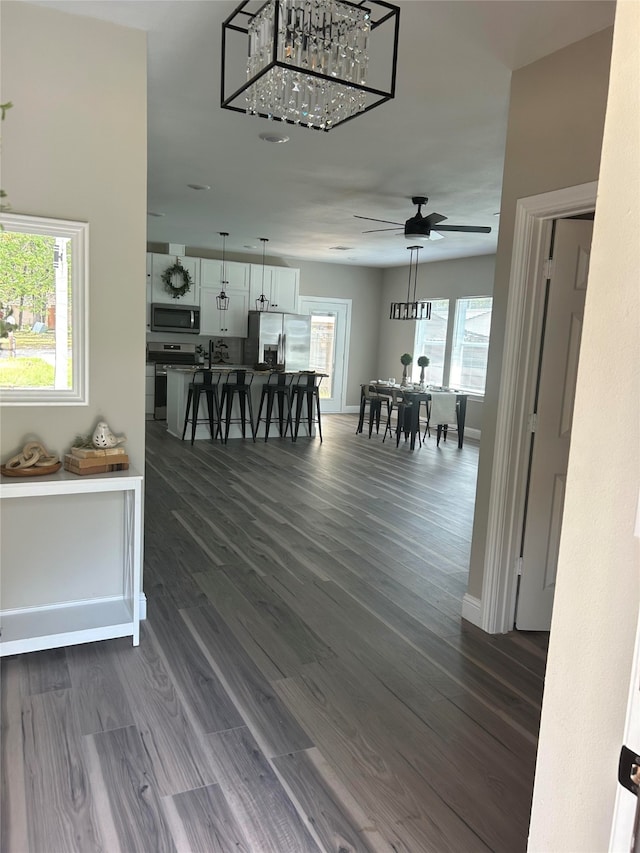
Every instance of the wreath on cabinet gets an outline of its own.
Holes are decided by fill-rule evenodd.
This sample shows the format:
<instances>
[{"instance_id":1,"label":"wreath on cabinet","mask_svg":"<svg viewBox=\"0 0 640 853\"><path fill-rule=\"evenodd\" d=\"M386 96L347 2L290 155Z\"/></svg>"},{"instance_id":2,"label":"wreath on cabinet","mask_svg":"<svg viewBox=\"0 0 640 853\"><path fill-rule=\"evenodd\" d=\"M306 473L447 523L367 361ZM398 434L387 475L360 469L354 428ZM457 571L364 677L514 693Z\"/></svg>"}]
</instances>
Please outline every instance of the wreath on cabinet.
<instances>
[{"instance_id":1,"label":"wreath on cabinet","mask_svg":"<svg viewBox=\"0 0 640 853\"><path fill-rule=\"evenodd\" d=\"M171 294L173 298L177 298L181 297L189 291L192 281L190 273L182 267L180 261L176 258L176 263L165 270L161 277L167 291ZM181 283L177 283L173 278L178 276Z\"/></svg>"}]
</instances>

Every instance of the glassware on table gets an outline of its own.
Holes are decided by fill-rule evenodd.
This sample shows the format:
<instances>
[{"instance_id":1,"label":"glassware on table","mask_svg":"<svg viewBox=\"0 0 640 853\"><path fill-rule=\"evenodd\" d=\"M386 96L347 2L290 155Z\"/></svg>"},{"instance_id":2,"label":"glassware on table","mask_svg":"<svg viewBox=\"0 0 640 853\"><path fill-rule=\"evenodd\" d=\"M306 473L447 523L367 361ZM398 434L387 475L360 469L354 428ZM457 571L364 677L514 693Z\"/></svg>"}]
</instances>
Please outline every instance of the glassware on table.
<instances>
[{"instance_id":1,"label":"glassware on table","mask_svg":"<svg viewBox=\"0 0 640 853\"><path fill-rule=\"evenodd\" d=\"M396 381L395 378L389 378L388 381L389 385L395 385Z\"/></svg>"}]
</instances>

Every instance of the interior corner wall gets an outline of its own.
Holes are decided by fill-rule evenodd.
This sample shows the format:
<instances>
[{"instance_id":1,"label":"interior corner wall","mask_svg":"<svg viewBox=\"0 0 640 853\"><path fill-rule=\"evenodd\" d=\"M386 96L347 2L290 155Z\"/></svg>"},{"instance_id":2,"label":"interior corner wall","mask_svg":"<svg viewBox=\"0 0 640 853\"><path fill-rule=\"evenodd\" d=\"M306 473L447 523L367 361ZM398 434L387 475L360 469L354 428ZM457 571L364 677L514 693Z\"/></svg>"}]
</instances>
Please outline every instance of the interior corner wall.
<instances>
[{"instance_id":1,"label":"interior corner wall","mask_svg":"<svg viewBox=\"0 0 640 853\"><path fill-rule=\"evenodd\" d=\"M348 265L300 261L300 296L352 299L351 330L346 395L346 407L358 407L360 402L360 384L372 378L376 370L380 345L378 316L382 289L382 270Z\"/></svg>"},{"instance_id":2,"label":"interior corner wall","mask_svg":"<svg viewBox=\"0 0 640 853\"><path fill-rule=\"evenodd\" d=\"M468 594L481 599L482 591L498 401L500 385L516 206L518 199L595 181L598 177L610 65L612 28L608 28L514 72L512 79L508 121L499 236L496 263L491 333L471 553Z\"/></svg>"},{"instance_id":3,"label":"interior corner wall","mask_svg":"<svg viewBox=\"0 0 640 853\"><path fill-rule=\"evenodd\" d=\"M628 691L638 695L638 683L631 673L640 595L640 542L634 532L640 489L640 291L637 278L640 267L640 148L637 141L640 124L640 3L617 2L611 72L582 336L557 578L544 693L529 842L530 852L630 850L635 798L617 786L618 755L624 742L633 750L640 747L640 731L635 726L628 741L623 740ZM625 432L607 441L594 424L594 400L605 401L609 411L616 412ZM614 847L608 845L616 788L628 799L629 820L625 834Z\"/></svg>"},{"instance_id":4,"label":"interior corner wall","mask_svg":"<svg viewBox=\"0 0 640 853\"><path fill-rule=\"evenodd\" d=\"M495 254L419 264L416 296L428 299L482 296L491 296L493 292L495 269ZM392 301L405 301L407 297L408 264L404 267L385 268L383 276L382 299L379 312L379 347L376 374L377 378L401 377L403 369L399 358L405 351L413 354L416 322L389 320L389 306ZM482 429L483 402L478 399L470 399L467 406L466 427L478 430Z\"/></svg>"},{"instance_id":5,"label":"interior corner wall","mask_svg":"<svg viewBox=\"0 0 640 853\"><path fill-rule=\"evenodd\" d=\"M0 416L0 450L3 460L21 448L28 439L36 436L52 451L62 456L78 433L88 433L100 417L105 419L116 433L125 433L132 466L144 471L146 166L146 33L23 2L1 3L1 101L14 103L2 125L2 186L15 213L89 222L89 406L47 406L3 407Z\"/></svg>"}]
</instances>

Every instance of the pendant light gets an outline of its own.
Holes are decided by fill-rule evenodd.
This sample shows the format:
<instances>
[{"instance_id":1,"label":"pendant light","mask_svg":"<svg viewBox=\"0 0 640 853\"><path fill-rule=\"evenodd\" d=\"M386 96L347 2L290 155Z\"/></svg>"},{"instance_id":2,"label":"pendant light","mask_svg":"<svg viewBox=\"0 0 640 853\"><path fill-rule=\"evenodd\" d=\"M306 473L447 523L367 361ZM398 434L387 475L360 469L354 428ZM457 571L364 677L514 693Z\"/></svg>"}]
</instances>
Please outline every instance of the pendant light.
<instances>
[{"instance_id":1,"label":"pendant light","mask_svg":"<svg viewBox=\"0 0 640 853\"><path fill-rule=\"evenodd\" d=\"M416 297L418 262L418 253L424 247L417 245L408 247L411 253L409 269L409 278L406 302L391 302L390 313L389 318L393 320L410 320L431 319L431 303L424 301L417 301ZM412 276L413 278L413 291L411 300L411 292Z\"/></svg>"},{"instance_id":2,"label":"pendant light","mask_svg":"<svg viewBox=\"0 0 640 853\"><path fill-rule=\"evenodd\" d=\"M264 292L265 274L265 260L266 242L268 242L268 238L259 238L262 242L263 246L262 259L262 290L260 296L256 300L256 310L263 312L269 311L269 301L266 297Z\"/></svg>"},{"instance_id":3,"label":"pendant light","mask_svg":"<svg viewBox=\"0 0 640 853\"><path fill-rule=\"evenodd\" d=\"M225 291L225 286L229 284L226 275L225 251L226 243L226 238L230 234L227 232L219 232L223 239L223 241L221 275L221 292L216 298L216 302L217 308L221 311L228 310L229 304L229 298Z\"/></svg>"}]
</instances>

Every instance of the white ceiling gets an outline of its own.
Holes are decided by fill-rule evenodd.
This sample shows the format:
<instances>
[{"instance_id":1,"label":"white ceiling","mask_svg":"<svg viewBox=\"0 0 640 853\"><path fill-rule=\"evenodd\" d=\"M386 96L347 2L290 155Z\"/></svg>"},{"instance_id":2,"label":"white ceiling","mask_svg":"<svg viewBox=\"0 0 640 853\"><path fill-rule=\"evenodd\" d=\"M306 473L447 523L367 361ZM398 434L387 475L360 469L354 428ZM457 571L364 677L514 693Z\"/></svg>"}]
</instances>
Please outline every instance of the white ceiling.
<instances>
[{"instance_id":1,"label":"white ceiling","mask_svg":"<svg viewBox=\"0 0 640 853\"><path fill-rule=\"evenodd\" d=\"M40 4L148 31L148 209L165 215L148 218L148 241L220 250L219 231L228 231L227 251L261 255L260 236L269 238L267 256L382 267L408 264L407 242L401 232L362 235L363 230L377 225L354 218L354 213L402 223L415 212L410 196L427 195L430 201L423 213L436 211L448 217L448 224L483 225L493 228L489 235L447 233L445 239L425 243L419 262L495 253L507 114L511 71L613 24L615 3L589 0L401 0L398 76L395 99L325 134L220 109L221 24L238 3L208 0L52 0ZM266 131L290 136L287 144L269 144L258 137ZM211 191L193 191L188 183L211 185Z\"/></svg>"}]
</instances>

